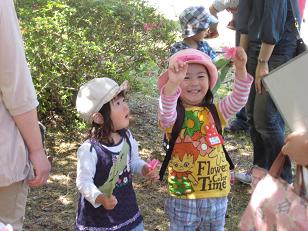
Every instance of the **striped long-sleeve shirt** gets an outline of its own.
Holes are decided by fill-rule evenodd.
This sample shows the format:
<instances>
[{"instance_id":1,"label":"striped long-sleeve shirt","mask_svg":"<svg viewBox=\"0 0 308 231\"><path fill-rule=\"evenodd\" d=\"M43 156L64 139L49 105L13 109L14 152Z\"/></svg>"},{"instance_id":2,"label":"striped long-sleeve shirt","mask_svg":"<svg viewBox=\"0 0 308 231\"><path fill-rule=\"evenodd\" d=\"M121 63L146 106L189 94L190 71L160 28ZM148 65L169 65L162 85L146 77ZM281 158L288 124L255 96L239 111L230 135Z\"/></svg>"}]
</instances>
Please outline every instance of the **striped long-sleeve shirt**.
<instances>
[{"instance_id":1,"label":"striped long-sleeve shirt","mask_svg":"<svg viewBox=\"0 0 308 231\"><path fill-rule=\"evenodd\" d=\"M232 92L220 101L218 103L218 109L223 117L225 121L226 121L246 104L248 97L251 85L253 81L253 77L247 73L247 75L245 79L240 78L235 75L234 83ZM180 96L181 90L179 87L174 95L168 96L163 94L164 86L161 90L159 105L159 118L160 124L163 128L167 128L173 125L176 119L177 115L176 109L177 101Z\"/></svg>"}]
</instances>

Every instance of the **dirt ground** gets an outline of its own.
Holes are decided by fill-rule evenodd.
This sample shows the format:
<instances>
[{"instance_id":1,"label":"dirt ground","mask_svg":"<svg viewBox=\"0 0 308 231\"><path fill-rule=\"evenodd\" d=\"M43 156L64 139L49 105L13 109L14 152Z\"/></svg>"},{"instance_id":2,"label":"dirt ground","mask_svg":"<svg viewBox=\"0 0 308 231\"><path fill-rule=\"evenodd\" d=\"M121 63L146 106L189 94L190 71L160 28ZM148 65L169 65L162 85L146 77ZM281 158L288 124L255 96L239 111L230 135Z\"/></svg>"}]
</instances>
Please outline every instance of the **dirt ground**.
<instances>
[{"instance_id":1,"label":"dirt ground","mask_svg":"<svg viewBox=\"0 0 308 231\"><path fill-rule=\"evenodd\" d=\"M78 194L75 184L76 172L76 150L85 137L78 131L59 132L49 129L46 141L46 145L49 155L54 157L51 175L48 184L43 187L31 189L27 206L24 230L29 231L59 231L63 230L70 231L74 230L76 205ZM129 96L129 102L131 111L134 119L131 125L131 129L138 143L141 156L145 159L154 158L163 159L163 152L161 146L162 138L162 134L157 125L157 108L158 96L147 96L138 92ZM150 183L136 176L134 185L141 211L144 218L145 230L150 231L163 231L168 230L168 220L164 212L164 199L167 195L166 187L162 184ZM235 134L225 134L226 146L237 166L236 171L243 171L250 167L251 159L251 146L248 138L248 134L242 133ZM226 221L225 230L232 231L236 230L240 215L247 204L249 196L249 187L240 183L236 183L232 188L229 198L229 206Z\"/></svg>"}]
</instances>

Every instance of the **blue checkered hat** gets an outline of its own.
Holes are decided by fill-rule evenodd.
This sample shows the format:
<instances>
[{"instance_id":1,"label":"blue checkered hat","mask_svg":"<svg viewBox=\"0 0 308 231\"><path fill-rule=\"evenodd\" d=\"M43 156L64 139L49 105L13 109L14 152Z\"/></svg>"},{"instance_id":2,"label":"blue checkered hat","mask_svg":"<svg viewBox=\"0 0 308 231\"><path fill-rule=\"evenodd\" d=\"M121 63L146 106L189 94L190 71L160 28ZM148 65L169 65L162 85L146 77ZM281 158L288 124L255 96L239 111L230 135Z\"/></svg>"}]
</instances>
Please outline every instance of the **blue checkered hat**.
<instances>
[{"instance_id":1,"label":"blue checkered hat","mask_svg":"<svg viewBox=\"0 0 308 231\"><path fill-rule=\"evenodd\" d=\"M203 6L192 6L187 8L180 14L179 18L182 30L182 37L185 38L193 36L208 28L211 24L215 24L218 23L218 19L210 14Z\"/></svg>"}]
</instances>

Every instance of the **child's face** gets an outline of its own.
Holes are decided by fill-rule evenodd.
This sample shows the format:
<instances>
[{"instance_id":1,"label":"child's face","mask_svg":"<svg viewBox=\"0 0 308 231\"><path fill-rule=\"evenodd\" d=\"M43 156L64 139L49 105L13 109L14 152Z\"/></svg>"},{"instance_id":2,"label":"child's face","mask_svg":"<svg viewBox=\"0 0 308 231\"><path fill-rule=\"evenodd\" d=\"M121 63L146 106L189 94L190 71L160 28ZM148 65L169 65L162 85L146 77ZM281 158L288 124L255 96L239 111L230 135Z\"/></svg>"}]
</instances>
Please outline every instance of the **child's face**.
<instances>
[{"instance_id":1,"label":"child's face","mask_svg":"<svg viewBox=\"0 0 308 231\"><path fill-rule=\"evenodd\" d=\"M191 37L192 39L198 42L199 41L205 40L203 39L208 35L209 31L209 28L208 28L206 29L205 29L197 34Z\"/></svg>"},{"instance_id":2,"label":"child's face","mask_svg":"<svg viewBox=\"0 0 308 231\"><path fill-rule=\"evenodd\" d=\"M197 106L201 104L209 88L209 78L207 70L204 65L198 64L189 64L186 76L184 80L180 85L182 91L180 97L185 107L186 106Z\"/></svg>"},{"instance_id":3,"label":"child's face","mask_svg":"<svg viewBox=\"0 0 308 231\"><path fill-rule=\"evenodd\" d=\"M129 125L129 108L123 96L118 96L114 98L110 103L111 112L110 117L112 121L113 127L115 131L125 128L127 128Z\"/></svg>"}]
</instances>

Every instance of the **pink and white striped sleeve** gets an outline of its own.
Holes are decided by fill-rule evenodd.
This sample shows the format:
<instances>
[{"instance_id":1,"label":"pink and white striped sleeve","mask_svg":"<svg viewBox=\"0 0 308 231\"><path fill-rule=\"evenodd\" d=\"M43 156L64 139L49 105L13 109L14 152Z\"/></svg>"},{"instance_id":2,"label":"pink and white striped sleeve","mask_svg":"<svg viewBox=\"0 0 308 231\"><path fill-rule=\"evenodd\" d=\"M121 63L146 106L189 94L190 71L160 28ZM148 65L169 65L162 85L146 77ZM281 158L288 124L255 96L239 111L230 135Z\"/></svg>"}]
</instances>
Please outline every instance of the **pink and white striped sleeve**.
<instances>
[{"instance_id":1,"label":"pink and white striped sleeve","mask_svg":"<svg viewBox=\"0 0 308 231\"><path fill-rule=\"evenodd\" d=\"M181 90L179 87L174 95L172 95L168 96L163 93L164 89L164 86L161 90L160 94L159 105L159 114L158 112L159 121L161 125L163 128L167 128L174 124L175 121L177 116L176 107L178 98L179 98L181 91Z\"/></svg>"},{"instance_id":2,"label":"pink and white striped sleeve","mask_svg":"<svg viewBox=\"0 0 308 231\"><path fill-rule=\"evenodd\" d=\"M238 78L236 75L234 81L233 89L230 95L226 96L223 100L220 101L218 105L221 112L225 120L227 120L233 115L241 109L246 103L248 99L249 94L251 85L253 81L253 77L249 74L247 72L247 75L245 79Z\"/></svg>"}]
</instances>

